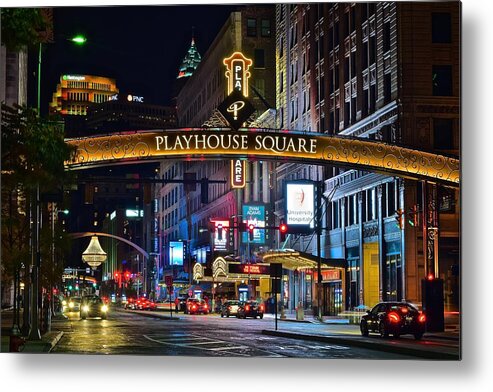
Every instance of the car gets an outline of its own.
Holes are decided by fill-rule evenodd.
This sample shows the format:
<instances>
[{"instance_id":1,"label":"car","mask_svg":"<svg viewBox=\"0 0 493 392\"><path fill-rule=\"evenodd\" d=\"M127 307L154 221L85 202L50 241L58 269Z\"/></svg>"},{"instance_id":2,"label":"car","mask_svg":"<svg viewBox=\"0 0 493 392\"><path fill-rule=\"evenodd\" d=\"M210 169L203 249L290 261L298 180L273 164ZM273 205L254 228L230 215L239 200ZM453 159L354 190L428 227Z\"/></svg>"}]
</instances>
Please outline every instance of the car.
<instances>
[{"instance_id":1,"label":"car","mask_svg":"<svg viewBox=\"0 0 493 392\"><path fill-rule=\"evenodd\" d=\"M264 305L252 300L239 303L237 314L237 318L242 318L246 319L247 317L251 317L255 318L260 317L262 320L265 309Z\"/></svg>"},{"instance_id":2,"label":"car","mask_svg":"<svg viewBox=\"0 0 493 392\"><path fill-rule=\"evenodd\" d=\"M209 308L207 304L204 300L189 298L187 302L185 313L190 314L208 314L209 312Z\"/></svg>"},{"instance_id":3,"label":"car","mask_svg":"<svg viewBox=\"0 0 493 392\"><path fill-rule=\"evenodd\" d=\"M155 302L149 299L145 298L141 298L138 307L139 305L139 309L144 310L156 310L157 306Z\"/></svg>"},{"instance_id":4,"label":"car","mask_svg":"<svg viewBox=\"0 0 493 392\"><path fill-rule=\"evenodd\" d=\"M421 312L414 304L407 302L382 302L375 305L371 310L367 310L367 314L362 316L360 323L360 329L362 336L369 336L370 332L379 333L381 337L386 338L391 334L396 338L405 334L413 334L416 340L420 340L425 332L426 318L425 314Z\"/></svg>"},{"instance_id":5,"label":"car","mask_svg":"<svg viewBox=\"0 0 493 392\"><path fill-rule=\"evenodd\" d=\"M186 304L188 297L184 296L179 296L175 302L175 309L177 312L180 311L186 311Z\"/></svg>"},{"instance_id":6,"label":"car","mask_svg":"<svg viewBox=\"0 0 493 392\"><path fill-rule=\"evenodd\" d=\"M76 296L69 298L63 306L64 306L64 311L72 312L79 311L80 311L81 297L77 296Z\"/></svg>"},{"instance_id":7,"label":"car","mask_svg":"<svg viewBox=\"0 0 493 392\"><path fill-rule=\"evenodd\" d=\"M108 305L104 303L102 299L96 296L89 296L87 297L83 297L81 302L80 315L80 319L85 319L89 317L101 317L101 319L107 319L109 309Z\"/></svg>"},{"instance_id":8,"label":"car","mask_svg":"<svg viewBox=\"0 0 493 392\"><path fill-rule=\"evenodd\" d=\"M236 316L238 312L239 302L238 300L229 300L224 302L224 303L221 307L220 314L221 312L221 317L231 317L229 316L234 315Z\"/></svg>"}]
</instances>

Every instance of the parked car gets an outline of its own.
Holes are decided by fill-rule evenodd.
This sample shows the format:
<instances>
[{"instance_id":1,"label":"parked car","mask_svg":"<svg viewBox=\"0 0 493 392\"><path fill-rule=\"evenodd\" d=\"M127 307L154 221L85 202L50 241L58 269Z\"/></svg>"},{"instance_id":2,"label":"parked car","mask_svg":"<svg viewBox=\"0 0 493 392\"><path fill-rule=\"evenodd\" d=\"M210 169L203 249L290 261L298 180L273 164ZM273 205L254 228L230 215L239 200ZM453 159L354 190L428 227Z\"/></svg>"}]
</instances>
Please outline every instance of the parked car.
<instances>
[{"instance_id":1,"label":"parked car","mask_svg":"<svg viewBox=\"0 0 493 392\"><path fill-rule=\"evenodd\" d=\"M149 299L145 298L141 298L139 304L139 309L144 310L156 310L157 306L155 302Z\"/></svg>"},{"instance_id":2,"label":"parked car","mask_svg":"<svg viewBox=\"0 0 493 392\"><path fill-rule=\"evenodd\" d=\"M229 317L232 315L236 316L238 312L239 302L238 300L229 300L225 302L224 303L221 307L220 314L221 312L221 317Z\"/></svg>"},{"instance_id":3,"label":"parked car","mask_svg":"<svg viewBox=\"0 0 493 392\"><path fill-rule=\"evenodd\" d=\"M190 314L208 314L209 312L209 308L207 304L204 300L189 298L187 302L185 313Z\"/></svg>"},{"instance_id":4,"label":"parked car","mask_svg":"<svg viewBox=\"0 0 493 392\"><path fill-rule=\"evenodd\" d=\"M255 318L260 317L262 320L265 309L264 305L252 300L253 301L240 302L237 313L237 318L244 318L251 317Z\"/></svg>"},{"instance_id":5,"label":"parked car","mask_svg":"<svg viewBox=\"0 0 493 392\"><path fill-rule=\"evenodd\" d=\"M90 296L86 297L83 297L81 302L80 315L80 319L85 319L89 317L101 317L102 319L106 319L108 314L109 309L108 305L104 303L102 299L96 296Z\"/></svg>"},{"instance_id":6,"label":"parked car","mask_svg":"<svg viewBox=\"0 0 493 392\"><path fill-rule=\"evenodd\" d=\"M421 339L425 331L426 318L424 314L418 310L416 306L407 302L381 302L376 305L361 318L360 325L360 331L363 336L368 336L370 332L374 332L379 333L383 338L388 337L390 333L396 338L404 334L413 334L416 340Z\"/></svg>"}]
</instances>

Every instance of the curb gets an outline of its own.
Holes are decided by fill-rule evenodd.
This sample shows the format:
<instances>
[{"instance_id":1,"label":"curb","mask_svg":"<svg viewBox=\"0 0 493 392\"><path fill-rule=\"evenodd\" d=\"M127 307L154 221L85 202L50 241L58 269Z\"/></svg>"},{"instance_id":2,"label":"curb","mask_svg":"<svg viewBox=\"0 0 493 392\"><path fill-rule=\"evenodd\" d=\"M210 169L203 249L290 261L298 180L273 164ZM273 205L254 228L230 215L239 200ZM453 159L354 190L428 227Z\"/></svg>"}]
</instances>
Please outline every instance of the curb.
<instances>
[{"instance_id":1,"label":"curb","mask_svg":"<svg viewBox=\"0 0 493 392\"><path fill-rule=\"evenodd\" d=\"M52 351L52 350L60 340L65 332L62 331L57 331L49 334L54 336L51 338L44 335L41 340L37 341L27 341L19 352L26 353L48 353Z\"/></svg>"},{"instance_id":2,"label":"curb","mask_svg":"<svg viewBox=\"0 0 493 392\"><path fill-rule=\"evenodd\" d=\"M261 333L265 335L283 337L301 340L305 340L328 343L334 343L380 351L398 354L409 355L426 359L451 360L460 360L460 355L458 354L443 353L432 351L426 351L410 347L392 346L385 344L377 344L366 341L333 336L309 335L305 335L297 333L276 331L272 330L262 330Z\"/></svg>"}]
</instances>

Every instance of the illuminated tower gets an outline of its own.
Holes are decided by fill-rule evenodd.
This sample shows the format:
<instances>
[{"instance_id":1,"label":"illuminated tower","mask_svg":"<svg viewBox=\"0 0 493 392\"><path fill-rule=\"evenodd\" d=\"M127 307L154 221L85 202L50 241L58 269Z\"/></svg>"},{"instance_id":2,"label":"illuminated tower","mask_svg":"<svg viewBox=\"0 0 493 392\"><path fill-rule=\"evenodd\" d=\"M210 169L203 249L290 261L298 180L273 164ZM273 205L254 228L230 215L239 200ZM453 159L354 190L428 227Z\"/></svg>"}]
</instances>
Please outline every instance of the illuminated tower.
<instances>
[{"instance_id":1,"label":"illuminated tower","mask_svg":"<svg viewBox=\"0 0 493 392\"><path fill-rule=\"evenodd\" d=\"M183 60L181 65L179 69L179 73L177 79L183 78L191 76L198 66L201 60L201 57L199 53L195 44L194 37L192 37L191 45L186 55Z\"/></svg>"}]
</instances>

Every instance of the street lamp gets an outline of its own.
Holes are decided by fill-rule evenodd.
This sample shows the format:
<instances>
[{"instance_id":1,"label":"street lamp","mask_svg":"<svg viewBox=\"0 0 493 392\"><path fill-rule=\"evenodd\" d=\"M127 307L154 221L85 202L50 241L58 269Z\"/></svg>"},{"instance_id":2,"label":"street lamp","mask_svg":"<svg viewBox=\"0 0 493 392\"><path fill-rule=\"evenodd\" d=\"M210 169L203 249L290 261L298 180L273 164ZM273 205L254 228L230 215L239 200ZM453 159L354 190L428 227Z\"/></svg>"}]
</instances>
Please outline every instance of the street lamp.
<instances>
[{"instance_id":1,"label":"street lamp","mask_svg":"<svg viewBox=\"0 0 493 392\"><path fill-rule=\"evenodd\" d=\"M33 226L34 231L32 235L32 252L33 256L32 263L32 272L31 285L32 289L31 302L31 320L32 324L29 327L29 319L28 312L24 311L24 323L26 331L29 329L29 340L41 340L41 335L39 329L38 311L39 281L39 273L41 261L40 244L41 217L40 200L40 188L39 183L36 183L36 189L33 199L34 203L33 210ZM37 94L37 116L41 116L40 110L41 106L41 81L42 59L42 47L43 43L39 41L38 52ZM80 34L68 40L82 46L87 40Z\"/></svg>"}]
</instances>

